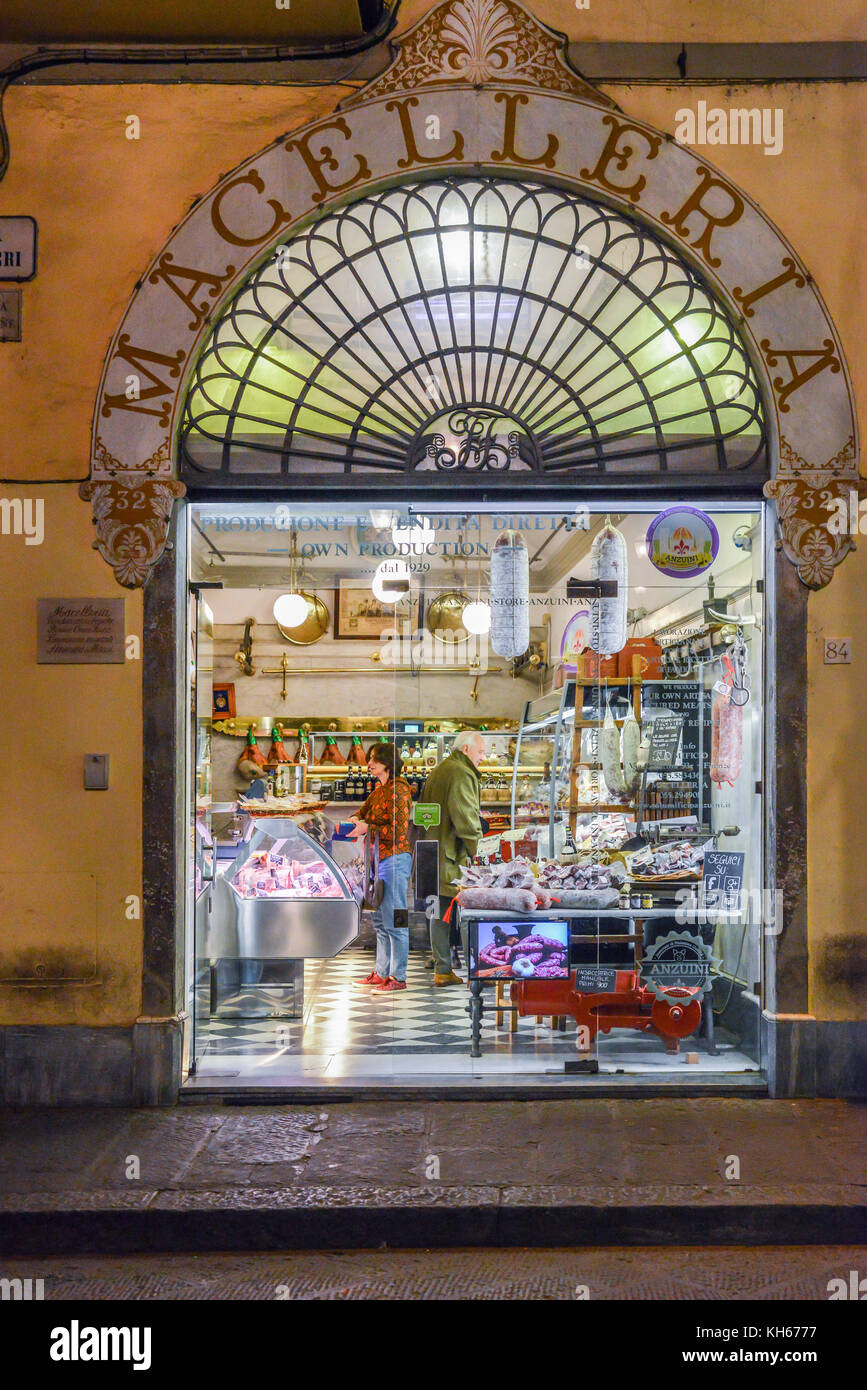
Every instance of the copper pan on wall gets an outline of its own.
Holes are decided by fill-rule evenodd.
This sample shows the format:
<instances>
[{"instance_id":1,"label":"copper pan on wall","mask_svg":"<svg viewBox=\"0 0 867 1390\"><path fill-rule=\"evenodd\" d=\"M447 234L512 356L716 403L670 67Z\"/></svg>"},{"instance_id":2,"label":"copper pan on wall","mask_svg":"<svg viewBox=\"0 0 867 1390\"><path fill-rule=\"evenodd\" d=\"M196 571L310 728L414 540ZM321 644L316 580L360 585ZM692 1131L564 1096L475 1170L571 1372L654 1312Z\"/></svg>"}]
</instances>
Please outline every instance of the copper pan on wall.
<instances>
[{"instance_id":1,"label":"copper pan on wall","mask_svg":"<svg viewBox=\"0 0 867 1390\"><path fill-rule=\"evenodd\" d=\"M275 623L282 637L288 642L294 645L311 645L325 635L329 626L329 615L326 606L316 595L300 590L301 594L307 601L308 612L302 623L290 629L284 627L279 623Z\"/></svg>"}]
</instances>

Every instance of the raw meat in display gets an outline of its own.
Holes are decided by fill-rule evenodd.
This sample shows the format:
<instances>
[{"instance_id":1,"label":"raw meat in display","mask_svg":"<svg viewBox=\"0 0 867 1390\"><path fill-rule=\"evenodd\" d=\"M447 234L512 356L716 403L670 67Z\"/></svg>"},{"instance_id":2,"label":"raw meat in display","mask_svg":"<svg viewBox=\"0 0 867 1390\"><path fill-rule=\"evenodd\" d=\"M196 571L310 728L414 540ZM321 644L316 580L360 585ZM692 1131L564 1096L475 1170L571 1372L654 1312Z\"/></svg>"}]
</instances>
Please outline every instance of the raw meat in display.
<instances>
[{"instance_id":1,"label":"raw meat in display","mask_svg":"<svg viewBox=\"0 0 867 1390\"><path fill-rule=\"evenodd\" d=\"M724 783L733 786L741 771L742 757L742 707L731 702L730 696L734 675L733 665L729 656L724 656L722 662L727 671L724 678L725 692L718 690L714 701L712 720L712 746L709 777L720 786Z\"/></svg>"},{"instance_id":2,"label":"raw meat in display","mask_svg":"<svg viewBox=\"0 0 867 1390\"><path fill-rule=\"evenodd\" d=\"M268 851L263 851L251 855L231 880L231 886L243 898L343 898L342 890L333 875L321 859L305 863Z\"/></svg>"},{"instance_id":3,"label":"raw meat in display","mask_svg":"<svg viewBox=\"0 0 867 1390\"><path fill-rule=\"evenodd\" d=\"M612 596L591 599L591 624L590 647L597 654L608 655L621 651L626 641L627 605L628 591L627 546L624 535L607 520L594 540L591 552L591 579L617 582L617 594Z\"/></svg>"}]
</instances>

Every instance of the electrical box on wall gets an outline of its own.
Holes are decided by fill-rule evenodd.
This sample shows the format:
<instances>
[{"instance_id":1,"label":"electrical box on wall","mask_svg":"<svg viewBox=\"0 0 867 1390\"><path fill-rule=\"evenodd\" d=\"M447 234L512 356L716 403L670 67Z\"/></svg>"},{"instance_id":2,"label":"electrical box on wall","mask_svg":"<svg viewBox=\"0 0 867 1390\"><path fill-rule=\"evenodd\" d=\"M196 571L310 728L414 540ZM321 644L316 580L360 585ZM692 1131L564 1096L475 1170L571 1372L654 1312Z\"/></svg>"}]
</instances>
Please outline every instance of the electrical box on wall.
<instances>
[{"instance_id":1,"label":"electrical box on wall","mask_svg":"<svg viewBox=\"0 0 867 1390\"><path fill-rule=\"evenodd\" d=\"M89 790L104 790L109 788L109 754L91 754L84 757L84 789Z\"/></svg>"}]
</instances>

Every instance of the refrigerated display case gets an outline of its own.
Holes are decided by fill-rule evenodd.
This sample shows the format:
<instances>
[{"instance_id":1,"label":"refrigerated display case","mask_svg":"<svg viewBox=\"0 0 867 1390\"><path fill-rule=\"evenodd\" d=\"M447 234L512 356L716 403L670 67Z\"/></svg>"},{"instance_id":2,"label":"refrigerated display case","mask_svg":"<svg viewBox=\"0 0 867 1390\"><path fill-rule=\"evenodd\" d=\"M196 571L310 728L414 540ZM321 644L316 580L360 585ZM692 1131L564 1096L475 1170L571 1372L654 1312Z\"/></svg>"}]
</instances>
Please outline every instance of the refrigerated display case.
<instances>
[{"instance_id":1,"label":"refrigerated display case","mask_svg":"<svg viewBox=\"0 0 867 1390\"><path fill-rule=\"evenodd\" d=\"M328 844L319 843L290 818L247 818L234 858L218 865L208 939L208 953L215 973L223 962L241 961L241 983L249 993L259 983L252 968L284 962L283 983L293 988L288 1013L298 1017L303 1006L303 960L332 958L358 938L360 927L360 891L329 852Z\"/></svg>"}]
</instances>

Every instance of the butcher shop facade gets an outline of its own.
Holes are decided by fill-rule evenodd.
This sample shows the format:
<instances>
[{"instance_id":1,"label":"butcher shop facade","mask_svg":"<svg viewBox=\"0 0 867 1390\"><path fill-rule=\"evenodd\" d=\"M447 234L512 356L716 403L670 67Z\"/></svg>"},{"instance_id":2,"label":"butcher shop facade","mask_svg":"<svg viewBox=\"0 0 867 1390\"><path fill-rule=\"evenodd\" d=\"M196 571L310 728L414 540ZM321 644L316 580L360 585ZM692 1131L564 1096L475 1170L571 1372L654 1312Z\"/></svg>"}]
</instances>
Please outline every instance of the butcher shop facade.
<instances>
[{"instance_id":1,"label":"butcher shop facade","mask_svg":"<svg viewBox=\"0 0 867 1390\"><path fill-rule=\"evenodd\" d=\"M454 1095L535 1089L556 1095L659 1086L778 1094L822 1094L822 1041L809 1008L807 896L807 604L852 550L851 531L833 523L859 492L855 414L845 355L814 279L756 202L695 150L628 114L569 65L564 40L513 1L446 0L394 43L392 65L334 109L245 161L193 204L139 281L108 350L94 414L90 475L80 493L92 505L96 546L122 586L143 589L143 1005L150 1099L163 1104L183 1092L316 1095L426 1086Z\"/></svg>"},{"instance_id":2,"label":"butcher shop facade","mask_svg":"<svg viewBox=\"0 0 867 1390\"><path fill-rule=\"evenodd\" d=\"M793 756L799 725L780 694L797 676L807 586L827 583L850 541L816 525L816 507L848 492L855 474L854 423L842 352L815 286L757 207L694 153L633 121L569 70L558 40L515 6L503 6L504 59L460 0L429 15L398 47L392 68L328 118L279 142L227 177L179 226L133 298L105 365L89 485L100 543L122 583L145 580L153 618L183 584L191 597L174 615L186 659L173 662L190 730L178 743L176 792L186 798L186 886L160 884L159 902L173 902L186 989L178 1080L200 1090L424 1084L580 1085L588 1076L764 1089L769 1065L778 1083L798 987L784 963L806 930L794 863L804 829ZM366 821L385 749L412 827L390 855ZM446 765L475 806L456 828L436 771Z\"/></svg>"}]
</instances>

